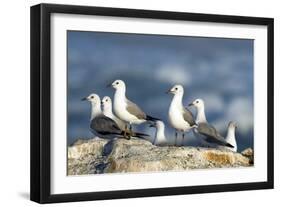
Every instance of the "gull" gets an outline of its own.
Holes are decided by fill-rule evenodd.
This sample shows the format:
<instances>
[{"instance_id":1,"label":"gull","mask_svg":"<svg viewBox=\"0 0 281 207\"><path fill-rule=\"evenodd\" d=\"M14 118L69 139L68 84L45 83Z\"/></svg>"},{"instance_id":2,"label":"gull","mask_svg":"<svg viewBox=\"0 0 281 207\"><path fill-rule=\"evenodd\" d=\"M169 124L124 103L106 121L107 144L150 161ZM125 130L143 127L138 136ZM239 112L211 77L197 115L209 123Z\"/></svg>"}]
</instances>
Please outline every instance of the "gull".
<instances>
[{"instance_id":1,"label":"gull","mask_svg":"<svg viewBox=\"0 0 281 207\"><path fill-rule=\"evenodd\" d=\"M162 121L158 120L154 122L151 122L153 123L149 126L151 127L155 127L156 129L155 137L153 141L153 145L161 146L165 146L169 145L168 141L165 136L165 125Z\"/></svg>"},{"instance_id":2,"label":"gull","mask_svg":"<svg viewBox=\"0 0 281 207\"><path fill-rule=\"evenodd\" d=\"M112 139L119 138L123 137L128 139L128 137L126 137L127 132L119 128L115 121L110 118L105 116L102 112L101 108L101 104L100 97L96 94L90 94L89 96L82 99L82 101L89 101L91 104L91 119L90 128L93 134L99 137L107 139ZM148 135L145 134L132 132L132 136L135 137L143 138Z\"/></svg>"},{"instance_id":3,"label":"gull","mask_svg":"<svg viewBox=\"0 0 281 207\"><path fill-rule=\"evenodd\" d=\"M127 129L126 128L126 124L125 122L121 120L113 114L112 109L112 101L110 97L109 96L105 96L104 98L103 96L102 102L103 114L108 117L115 121L119 128L123 130Z\"/></svg>"},{"instance_id":4,"label":"gull","mask_svg":"<svg viewBox=\"0 0 281 207\"><path fill-rule=\"evenodd\" d=\"M194 133L196 137L200 139L204 146L217 148L215 147L220 146L224 146L232 148L234 147L226 141L213 126L208 123L206 119L204 102L202 99L196 99L196 100L189 104L189 106L194 106L197 110L196 122L197 126L198 127L194 128Z\"/></svg>"},{"instance_id":5,"label":"gull","mask_svg":"<svg viewBox=\"0 0 281 207\"><path fill-rule=\"evenodd\" d=\"M193 128L197 126L193 118L193 116L191 112L183 106L182 101L184 93L184 89L182 85L174 85L167 93L175 94L171 102L169 109L168 115L170 124L175 130L175 146L177 142L177 136L178 132L182 132L182 143L183 145L184 137L184 133L189 131Z\"/></svg>"},{"instance_id":6,"label":"gull","mask_svg":"<svg viewBox=\"0 0 281 207\"><path fill-rule=\"evenodd\" d=\"M237 127L237 125L234 121L230 121L228 125L227 135L226 136L225 141L233 146L233 148L229 148L229 147L227 148L234 152L237 152L237 146L235 134L235 131Z\"/></svg>"},{"instance_id":7,"label":"gull","mask_svg":"<svg viewBox=\"0 0 281 207\"><path fill-rule=\"evenodd\" d=\"M140 124L149 121L155 121L159 119L150 116L144 113L140 108L140 107L131 101L127 99L126 94L126 85L124 81L120 80L115 80L113 83L108 85L109 86L113 87L115 90L114 98L113 103L114 112L118 118L129 124L129 129L131 132L132 128L131 124Z\"/></svg>"}]
</instances>

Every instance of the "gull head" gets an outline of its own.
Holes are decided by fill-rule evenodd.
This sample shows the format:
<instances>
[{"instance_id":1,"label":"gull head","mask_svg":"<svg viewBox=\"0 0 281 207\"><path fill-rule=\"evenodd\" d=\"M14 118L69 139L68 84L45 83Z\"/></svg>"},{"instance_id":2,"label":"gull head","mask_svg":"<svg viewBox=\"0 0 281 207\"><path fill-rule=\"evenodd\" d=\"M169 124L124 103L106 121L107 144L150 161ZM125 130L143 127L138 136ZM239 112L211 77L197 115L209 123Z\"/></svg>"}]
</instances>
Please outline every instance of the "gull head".
<instances>
[{"instance_id":1,"label":"gull head","mask_svg":"<svg viewBox=\"0 0 281 207\"><path fill-rule=\"evenodd\" d=\"M115 88L116 90L119 89L125 89L126 85L125 87L125 82L121 80L115 80L111 85L111 87Z\"/></svg>"},{"instance_id":2,"label":"gull head","mask_svg":"<svg viewBox=\"0 0 281 207\"><path fill-rule=\"evenodd\" d=\"M100 97L96 94L93 93L91 94L90 95L86 97L81 99L83 101L88 101L96 105L96 104L100 104L101 100L100 102Z\"/></svg>"},{"instance_id":3,"label":"gull head","mask_svg":"<svg viewBox=\"0 0 281 207\"><path fill-rule=\"evenodd\" d=\"M156 121L151 123L150 126L150 127L154 127L158 129L160 128L164 128L165 126L163 121L159 120Z\"/></svg>"},{"instance_id":4,"label":"gull head","mask_svg":"<svg viewBox=\"0 0 281 207\"><path fill-rule=\"evenodd\" d=\"M204 107L204 101L201 99L197 99L195 100L187 106L194 106L196 108L200 108Z\"/></svg>"},{"instance_id":5,"label":"gull head","mask_svg":"<svg viewBox=\"0 0 281 207\"><path fill-rule=\"evenodd\" d=\"M228 125L228 128L235 129L238 127L237 123L233 121L230 121Z\"/></svg>"},{"instance_id":6,"label":"gull head","mask_svg":"<svg viewBox=\"0 0 281 207\"><path fill-rule=\"evenodd\" d=\"M170 89L166 92L169 93L176 95L177 94L183 94L184 93L184 89L182 85L176 84L178 85L175 85Z\"/></svg>"},{"instance_id":7,"label":"gull head","mask_svg":"<svg viewBox=\"0 0 281 207\"><path fill-rule=\"evenodd\" d=\"M105 98L104 96L101 102L104 109L106 109L112 107L112 102L110 97L109 96L105 96Z\"/></svg>"}]
</instances>

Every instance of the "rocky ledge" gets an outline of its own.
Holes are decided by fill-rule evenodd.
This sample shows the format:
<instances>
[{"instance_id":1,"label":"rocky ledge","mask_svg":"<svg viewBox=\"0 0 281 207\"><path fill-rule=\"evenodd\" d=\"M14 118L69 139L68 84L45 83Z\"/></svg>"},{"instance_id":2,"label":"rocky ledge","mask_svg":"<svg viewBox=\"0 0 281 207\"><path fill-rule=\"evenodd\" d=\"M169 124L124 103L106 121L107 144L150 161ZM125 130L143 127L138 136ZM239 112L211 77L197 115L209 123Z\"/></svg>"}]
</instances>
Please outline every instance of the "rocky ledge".
<instances>
[{"instance_id":1,"label":"rocky ledge","mask_svg":"<svg viewBox=\"0 0 281 207\"><path fill-rule=\"evenodd\" d=\"M241 153L237 153L226 150L206 148L194 147L189 146L181 147L168 146L164 147L158 147L145 140L137 139L133 138L129 140L121 139L110 141L98 138L88 140L78 139L73 145L68 147L68 175L79 175L88 174L109 173L132 172L172 171L177 170L175 171L194 169L217 168L240 167L253 166L253 150L249 148L245 150Z\"/></svg>"}]
</instances>

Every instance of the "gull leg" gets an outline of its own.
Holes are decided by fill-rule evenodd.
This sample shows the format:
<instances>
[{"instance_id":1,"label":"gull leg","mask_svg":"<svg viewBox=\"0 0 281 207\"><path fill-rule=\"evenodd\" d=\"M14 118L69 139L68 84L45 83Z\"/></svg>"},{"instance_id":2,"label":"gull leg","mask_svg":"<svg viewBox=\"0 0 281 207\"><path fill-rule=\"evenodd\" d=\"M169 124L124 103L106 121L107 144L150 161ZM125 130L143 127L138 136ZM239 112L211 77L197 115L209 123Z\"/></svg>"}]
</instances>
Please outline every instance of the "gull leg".
<instances>
[{"instance_id":1,"label":"gull leg","mask_svg":"<svg viewBox=\"0 0 281 207\"><path fill-rule=\"evenodd\" d=\"M175 131L175 147L177 144L177 131Z\"/></svg>"},{"instance_id":2,"label":"gull leg","mask_svg":"<svg viewBox=\"0 0 281 207\"><path fill-rule=\"evenodd\" d=\"M127 132L127 124L125 124L124 137L126 140Z\"/></svg>"},{"instance_id":3,"label":"gull leg","mask_svg":"<svg viewBox=\"0 0 281 207\"><path fill-rule=\"evenodd\" d=\"M184 142L184 139L185 135L183 131L182 133L182 141L181 145L183 146Z\"/></svg>"},{"instance_id":4,"label":"gull leg","mask_svg":"<svg viewBox=\"0 0 281 207\"><path fill-rule=\"evenodd\" d=\"M132 132L132 127L130 123L129 124L129 137L130 139L133 133Z\"/></svg>"}]
</instances>

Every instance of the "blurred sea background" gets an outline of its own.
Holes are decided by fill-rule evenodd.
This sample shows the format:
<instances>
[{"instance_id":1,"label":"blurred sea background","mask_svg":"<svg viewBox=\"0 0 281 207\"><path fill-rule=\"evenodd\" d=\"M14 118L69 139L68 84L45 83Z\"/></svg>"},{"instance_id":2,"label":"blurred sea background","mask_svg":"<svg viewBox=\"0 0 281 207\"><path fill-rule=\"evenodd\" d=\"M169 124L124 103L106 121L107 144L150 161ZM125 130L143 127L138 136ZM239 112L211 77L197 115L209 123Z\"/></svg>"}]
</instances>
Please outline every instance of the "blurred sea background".
<instances>
[{"instance_id":1,"label":"blurred sea background","mask_svg":"<svg viewBox=\"0 0 281 207\"><path fill-rule=\"evenodd\" d=\"M183 104L186 106L196 98L202 98L205 103L205 111L208 122L215 126L222 135L226 134L228 122L232 120L238 122L238 127L236 135L239 151L249 147L253 147L254 140L253 129L253 44L253 40L245 39L235 39L200 37L152 35L75 31L67 31L68 69L68 118L67 141L68 145L72 143L79 138L92 138L93 134L89 131L90 113L90 104L80 100L91 93L97 93L101 98L107 95L113 98L114 90L105 86L118 78L124 80L127 86L127 97L138 104L146 113L164 120L166 127L166 137L174 137L174 131L168 123L168 109L173 96L164 93L175 84L182 84L185 89ZM155 130L145 124L138 126L134 126L134 130L150 134L153 138ZM192 133L187 133L185 141L186 145L196 145L196 139ZM191 109L195 117L195 109Z\"/></svg>"}]
</instances>

